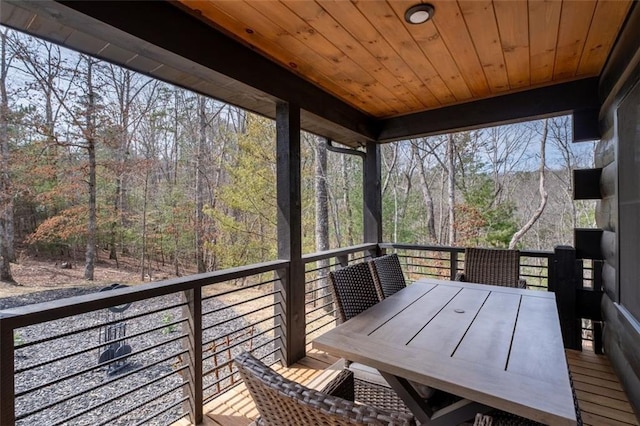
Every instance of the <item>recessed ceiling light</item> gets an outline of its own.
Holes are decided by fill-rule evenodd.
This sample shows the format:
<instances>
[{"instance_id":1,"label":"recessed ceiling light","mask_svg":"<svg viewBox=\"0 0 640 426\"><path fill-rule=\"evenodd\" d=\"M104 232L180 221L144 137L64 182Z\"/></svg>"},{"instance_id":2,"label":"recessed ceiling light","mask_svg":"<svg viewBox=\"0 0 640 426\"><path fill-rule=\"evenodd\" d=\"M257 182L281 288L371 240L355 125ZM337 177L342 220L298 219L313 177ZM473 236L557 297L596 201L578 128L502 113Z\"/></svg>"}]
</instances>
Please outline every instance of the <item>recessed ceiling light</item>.
<instances>
[{"instance_id":1,"label":"recessed ceiling light","mask_svg":"<svg viewBox=\"0 0 640 426\"><path fill-rule=\"evenodd\" d=\"M433 17L435 11L434 7L430 4L423 3L409 7L405 13L405 19L407 23L414 24L421 24L427 21Z\"/></svg>"}]
</instances>

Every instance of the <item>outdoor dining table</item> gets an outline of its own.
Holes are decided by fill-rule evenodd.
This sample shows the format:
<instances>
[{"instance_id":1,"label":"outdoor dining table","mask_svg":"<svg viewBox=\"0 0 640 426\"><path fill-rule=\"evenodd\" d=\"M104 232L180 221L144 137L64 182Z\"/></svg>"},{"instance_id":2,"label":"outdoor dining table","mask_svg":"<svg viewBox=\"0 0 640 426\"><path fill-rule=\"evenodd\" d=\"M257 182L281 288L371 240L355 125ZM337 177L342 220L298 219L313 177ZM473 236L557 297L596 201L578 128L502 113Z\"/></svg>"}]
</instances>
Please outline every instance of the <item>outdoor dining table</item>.
<instances>
[{"instance_id":1,"label":"outdoor dining table","mask_svg":"<svg viewBox=\"0 0 640 426\"><path fill-rule=\"evenodd\" d=\"M378 370L403 400L422 424L441 425L456 424L492 407L543 423L554 425L576 425L576 415L554 294L549 292L431 279L421 279L314 340L313 347L354 362L359 362ZM465 398L456 404L434 413L417 394L407 380L420 383Z\"/></svg>"}]
</instances>

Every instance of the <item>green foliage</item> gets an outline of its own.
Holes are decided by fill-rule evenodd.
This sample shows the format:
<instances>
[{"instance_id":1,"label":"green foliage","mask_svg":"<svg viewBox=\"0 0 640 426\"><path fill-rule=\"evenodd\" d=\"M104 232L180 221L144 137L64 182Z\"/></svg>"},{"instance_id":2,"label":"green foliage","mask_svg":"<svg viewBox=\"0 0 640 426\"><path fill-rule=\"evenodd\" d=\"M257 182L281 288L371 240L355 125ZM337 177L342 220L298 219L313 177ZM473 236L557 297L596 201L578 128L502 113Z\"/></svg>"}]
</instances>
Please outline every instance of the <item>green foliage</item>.
<instances>
[{"instance_id":1,"label":"green foliage","mask_svg":"<svg viewBox=\"0 0 640 426\"><path fill-rule=\"evenodd\" d=\"M229 176L229 182L218 191L218 205L224 205L224 208L205 208L205 212L215 224L216 234L206 245L207 250L215 256L219 269L260 262L275 258L277 254L276 235L276 188L275 127L273 122L256 116L248 116L246 124L246 132L239 135L237 140L238 152L226 165L225 169Z\"/></svg>"},{"instance_id":2,"label":"green foliage","mask_svg":"<svg viewBox=\"0 0 640 426\"><path fill-rule=\"evenodd\" d=\"M19 346L25 343L25 342L21 335L19 331L15 330L14 329L13 336L13 341L14 347L17 346Z\"/></svg>"},{"instance_id":3,"label":"green foliage","mask_svg":"<svg viewBox=\"0 0 640 426\"><path fill-rule=\"evenodd\" d=\"M177 324L171 324L174 320L174 319L173 315L169 313L165 313L162 318L161 321L162 325L163 324L167 326L162 329L162 334L168 334L173 333L177 331Z\"/></svg>"},{"instance_id":4,"label":"green foliage","mask_svg":"<svg viewBox=\"0 0 640 426\"><path fill-rule=\"evenodd\" d=\"M513 235L518 228L514 217L515 205L510 201L499 202L494 189L494 183L487 175L476 175L475 182L467 187L464 196L465 203L457 206L458 216L456 220L459 241L461 245L469 245L503 247L507 247Z\"/></svg>"}]
</instances>

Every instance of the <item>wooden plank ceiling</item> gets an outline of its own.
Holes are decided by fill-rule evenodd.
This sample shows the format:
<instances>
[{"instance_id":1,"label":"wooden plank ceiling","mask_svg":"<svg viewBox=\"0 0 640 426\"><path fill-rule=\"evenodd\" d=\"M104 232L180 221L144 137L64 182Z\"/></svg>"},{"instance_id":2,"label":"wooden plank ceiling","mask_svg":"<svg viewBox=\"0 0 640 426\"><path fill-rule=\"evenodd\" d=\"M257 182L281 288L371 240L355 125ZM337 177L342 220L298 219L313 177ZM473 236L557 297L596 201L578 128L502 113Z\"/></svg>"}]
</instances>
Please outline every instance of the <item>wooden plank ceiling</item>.
<instances>
[{"instance_id":1,"label":"wooden plank ceiling","mask_svg":"<svg viewBox=\"0 0 640 426\"><path fill-rule=\"evenodd\" d=\"M436 13L431 21L419 25L407 24L404 19L405 10L417 0L310 0L302 1L280 0L243 0L227 1L179 0L182 5L209 23L358 109L377 118L388 118L499 95L599 75L631 5L632 0L553 0L549 1L481 0L432 0Z\"/></svg>"}]
</instances>

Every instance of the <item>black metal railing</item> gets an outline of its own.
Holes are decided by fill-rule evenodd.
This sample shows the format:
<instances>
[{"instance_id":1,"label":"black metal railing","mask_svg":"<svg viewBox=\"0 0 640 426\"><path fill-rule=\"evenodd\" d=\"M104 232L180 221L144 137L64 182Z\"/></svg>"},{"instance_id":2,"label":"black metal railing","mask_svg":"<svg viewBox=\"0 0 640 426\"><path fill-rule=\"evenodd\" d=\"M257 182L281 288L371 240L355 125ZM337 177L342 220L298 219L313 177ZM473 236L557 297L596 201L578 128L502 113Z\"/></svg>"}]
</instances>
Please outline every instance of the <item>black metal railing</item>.
<instances>
[{"instance_id":1,"label":"black metal railing","mask_svg":"<svg viewBox=\"0 0 640 426\"><path fill-rule=\"evenodd\" d=\"M282 343L283 325L277 314L283 295L279 292L279 275L288 268L288 261L275 261L256 265L108 291L0 311L0 419L3 424L170 424L186 416L194 423L202 421L202 405L240 381L230 361L242 350L250 350L269 365L277 362Z\"/></svg>"},{"instance_id":2,"label":"black metal railing","mask_svg":"<svg viewBox=\"0 0 640 426\"><path fill-rule=\"evenodd\" d=\"M283 317L284 296L280 279L289 272L290 261L275 261L255 265L136 286L2 311L0 315L0 424L82 424L168 424L187 416L193 424L202 420L203 405L240 382L231 360L241 351L249 350L268 364L292 361L281 359L288 329ZM383 252L398 252L408 283L423 277L451 279L464 268L464 248L384 243L360 245L302 256L305 267L305 342L335 326L334 306L327 280L329 271L352 263L364 261ZM526 279L528 288L556 291L564 337L575 332L587 338L596 334L591 321L574 330L572 324L580 321L578 304L583 286L590 290L599 288L600 264L575 260L575 250L565 247L563 252L521 251L520 274ZM572 265L559 265L568 260Z\"/></svg>"}]
</instances>

